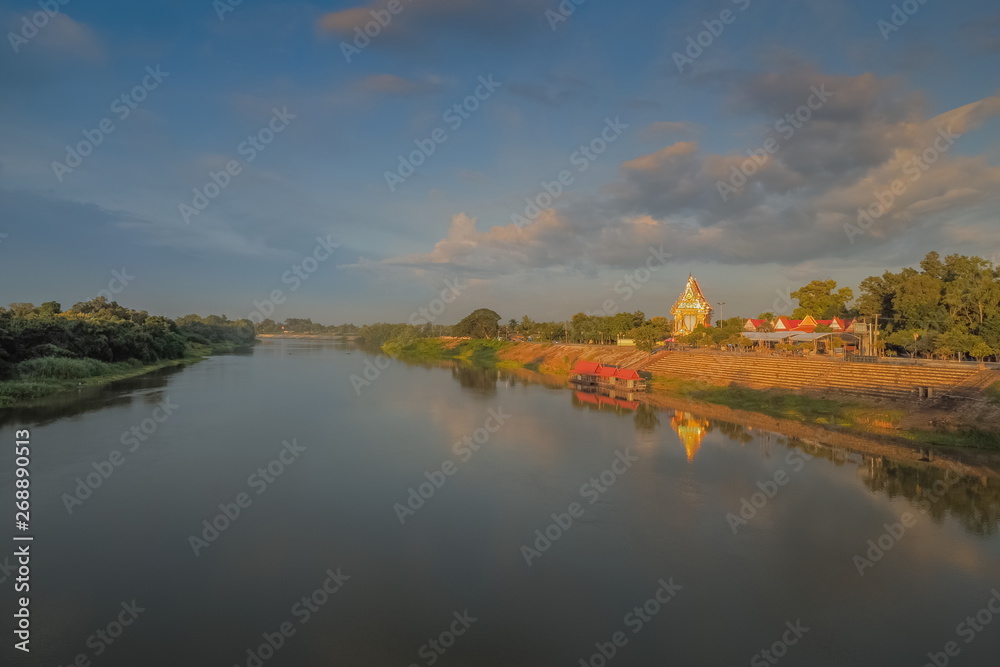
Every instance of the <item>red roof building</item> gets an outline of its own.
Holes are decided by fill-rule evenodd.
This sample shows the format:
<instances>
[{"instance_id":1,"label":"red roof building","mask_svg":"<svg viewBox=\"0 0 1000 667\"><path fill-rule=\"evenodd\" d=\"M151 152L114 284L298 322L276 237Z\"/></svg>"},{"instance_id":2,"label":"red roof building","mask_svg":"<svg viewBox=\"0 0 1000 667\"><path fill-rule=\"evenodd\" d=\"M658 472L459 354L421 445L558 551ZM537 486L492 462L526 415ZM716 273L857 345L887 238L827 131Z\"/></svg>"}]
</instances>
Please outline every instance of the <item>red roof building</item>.
<instances>
[{"instance_id":1,"label":"red roof building","mask_svg":"<svg viewBox=\"0 0 1000 667\"><path fill-rule=\"evenodd\" d=\"M623 388L639 390L645 389L645 381L635 369L624 369L613 366L607 366L591 361L578 361L571 372L574 377L573 382L588 384L598 384L610 385Z\"/></svg>"},{"instance_id":2,"label":"red roof building","mask_svg":"<svg viewBox=\"0 0 1000 667\"><path fill-rule=\"evenodd\" d=\"M588 375L597 374L597 370L602 366L599 362L579 360L570 373Z\"/></svg>"}]
</instances>

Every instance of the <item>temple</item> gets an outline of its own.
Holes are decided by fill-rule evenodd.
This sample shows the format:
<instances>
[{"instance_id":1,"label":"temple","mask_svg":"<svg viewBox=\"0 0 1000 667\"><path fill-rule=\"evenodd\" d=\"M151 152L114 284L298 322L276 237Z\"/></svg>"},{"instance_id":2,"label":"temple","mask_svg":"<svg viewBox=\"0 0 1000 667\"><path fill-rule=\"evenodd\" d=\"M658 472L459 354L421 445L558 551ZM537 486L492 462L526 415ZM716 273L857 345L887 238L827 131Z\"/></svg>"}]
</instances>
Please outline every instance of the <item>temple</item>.
<instances>
[{"instance_id":1,"label":"temple","mask_svg":"<svg viewBox=\"0 0 1000 667\"><path fill-rule=\"evenodd\" d=\"M670 311L674 321L674 335L683 335L691 333L699 326L711 326L712 308L693 275L689 275L687 283L681 295Z\"/></svg>"},{"instance_id":2,"label":"temple","mask_svg":"<svg viewBox=\"0 0 1000 667\"><path fill-rule=\"evenodd\" d=\"M671 420L671 426L677 433L679 438L687 453L687 460L691 462L700 448L703 439L709 427L709 422L706 418L697 417L688 412L676 410Z\"/></svg>"}]
</instances>

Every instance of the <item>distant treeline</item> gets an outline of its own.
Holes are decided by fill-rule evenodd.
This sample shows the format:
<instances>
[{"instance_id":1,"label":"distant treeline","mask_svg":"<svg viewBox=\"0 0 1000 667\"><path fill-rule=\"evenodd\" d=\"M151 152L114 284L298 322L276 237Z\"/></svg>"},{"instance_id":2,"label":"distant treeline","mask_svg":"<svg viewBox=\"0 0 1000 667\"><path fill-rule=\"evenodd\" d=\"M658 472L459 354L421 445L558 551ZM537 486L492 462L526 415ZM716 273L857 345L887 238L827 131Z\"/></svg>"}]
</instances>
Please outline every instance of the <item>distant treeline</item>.
<instances>
[{"instance_id":1,"label":"distant treeline","mask_svg":"<svg viewBox=\"0 0 1000 667\"><path fill-rule=\"evenodd\" d=\"M936 357L944 359L1000 359L1000 268L992 261L979 257L954 254L942 258L937 252L929 252L917 267L870 277L860 282L858 299L851 287L838 287L836 280L814 280L790 293L783 304L775 300L775 312L762 312L754 318L766 321L769 328L781 313L800 320L809 314L818 320L859 318L878 329L877 347L879 354ZM526 316L504 322L496 312L481 307L454 326L376 323L356 330L362 344L381 348L387 341L405 347L416 339L447 335L484 339L494 338L548 342L594 343L614 344L619 338L632 339L640 350L651 350L673 334L673 322L662 315L647 319L642 311L607 314L576 313L569 320L538 322ZM678 342L701 347L747 346L748 342L741 332L749 314L714 321L710 327L700 326L690 334L676 337ZM779 347L790 349L812 347L810 343L789 343ZM829 325L819 325L815 332L833 332Z\"/></svg>"},{"instance_id":2,"label":"distant treeline","mask_svg":"<svg viewBox=\"0 0 1000 667\"><path fill-rule=\"evenodd\" d=\"M251 345L256 337L250 320L231 321L224 316L201 317L190 315L175 320L124 307L103 297L98 297L89 301L78 303L64 312L59 303L52 301L37 306L27 303L15 303L6 308L0 308L0 379L9 379L27 375L33 369L54 369L74 366L73 362L38 362L39 359L87 360L112 364L123 362L147 364L184 357L192 346L206 346L217 351Z\"/></svg>"},{"instance_id":3,"label":"distant treeline","mask_svg":"<svg viewBox=\"0 0 1000 667\"><path fill-rule=\"evenodd\" d=\"M353 324L335 325L325 325L314 323L310 318L289 318L282 322L276 322L270 319L265 319L253 326L258 334L279 334L283 333L308 334L353 335L360 329Z\"/></svg>"}]
</instances>

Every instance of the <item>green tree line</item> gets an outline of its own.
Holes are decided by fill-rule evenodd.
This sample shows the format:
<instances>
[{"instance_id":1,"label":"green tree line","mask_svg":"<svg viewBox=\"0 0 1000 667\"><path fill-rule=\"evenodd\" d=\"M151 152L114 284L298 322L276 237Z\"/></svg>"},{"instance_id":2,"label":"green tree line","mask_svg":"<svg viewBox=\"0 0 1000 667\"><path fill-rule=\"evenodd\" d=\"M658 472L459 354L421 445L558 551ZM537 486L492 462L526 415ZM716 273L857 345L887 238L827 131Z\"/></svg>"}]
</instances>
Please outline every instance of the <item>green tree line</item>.
<instances>
[{"instance_id":1,"label":"green tree line","mask_svg":"<svg viewBox=\"0 0 1000 667\"><path fill-rule=\"evenodd\" d=\"M175 320L127 308L104 297L98 297L89 301L78 303L65 312L59 303L52 301L37 306L27 303L14 303L0 310L0 380L13 379L43 369L69 377L77 366L92 376L98 367L83 361L112 364L127 362L146 364L184 357L191 346L208 346L213 349L228 349L252 344L256 337L250 320L231 321L224 316L200 317L192 314Z\"/></svg>"}]
</instances>

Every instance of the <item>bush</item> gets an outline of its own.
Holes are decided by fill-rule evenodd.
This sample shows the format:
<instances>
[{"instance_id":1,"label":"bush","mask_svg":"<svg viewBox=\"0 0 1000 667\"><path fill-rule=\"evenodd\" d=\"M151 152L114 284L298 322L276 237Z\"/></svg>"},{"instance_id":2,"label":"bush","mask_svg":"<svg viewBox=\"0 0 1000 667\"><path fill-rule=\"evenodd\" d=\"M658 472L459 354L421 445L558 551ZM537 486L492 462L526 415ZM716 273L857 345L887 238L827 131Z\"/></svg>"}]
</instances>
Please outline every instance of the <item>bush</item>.
<instances>
[{"instance_id":1,"label":"bush","mask_svg":"<svg viewBox=\"0 0 1000 667\"><path fill-rule=\"evenodd\" d=\"M1000 403L1000 381L994 383L987 387L984 393L990 401L992 403Z\"/></svg>"},{"instance_id":2,"label":"bush","mask_svg":"<svg viewBox=\"0 0 1000 667\"><path fill-rule=\"evenodd\" d=\"M17 375L24 377L51 379L81 379L107 373L109 364L93 359L74 359L62 357L41 357L20 362L16 366Z\"/></svg>"}]
</instances>

